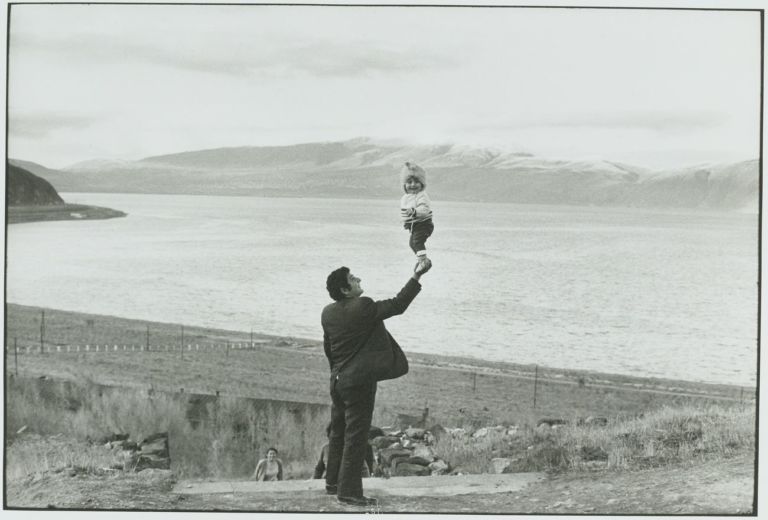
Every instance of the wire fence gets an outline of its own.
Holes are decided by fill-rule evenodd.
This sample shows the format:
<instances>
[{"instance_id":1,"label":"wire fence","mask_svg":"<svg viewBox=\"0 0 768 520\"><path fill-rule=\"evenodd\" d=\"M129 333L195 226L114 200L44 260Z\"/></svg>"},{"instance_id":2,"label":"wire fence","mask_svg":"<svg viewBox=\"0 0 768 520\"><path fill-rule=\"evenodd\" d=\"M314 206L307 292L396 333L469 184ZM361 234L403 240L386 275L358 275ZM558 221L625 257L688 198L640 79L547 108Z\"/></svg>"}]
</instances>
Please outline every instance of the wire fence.
<instances>
[{"instance_id":1,"label":"wire fence","mask_svg":"<svg viewBox=\"0 0 768 520\"><path fill-rule=\"evenodd\" d=\"M98 352L102 353L117 352L180 352L207 351L228 352L232 350L255 350L265 345L268 341L257 341L253 343L225 343L211 344L207 343L199 344L174 345L118 344L69 344L47 345L26 345L18 346L17 341L12 345L6 345L6 353L31 354L76 353Z\"/></svg>"}]
</instances>

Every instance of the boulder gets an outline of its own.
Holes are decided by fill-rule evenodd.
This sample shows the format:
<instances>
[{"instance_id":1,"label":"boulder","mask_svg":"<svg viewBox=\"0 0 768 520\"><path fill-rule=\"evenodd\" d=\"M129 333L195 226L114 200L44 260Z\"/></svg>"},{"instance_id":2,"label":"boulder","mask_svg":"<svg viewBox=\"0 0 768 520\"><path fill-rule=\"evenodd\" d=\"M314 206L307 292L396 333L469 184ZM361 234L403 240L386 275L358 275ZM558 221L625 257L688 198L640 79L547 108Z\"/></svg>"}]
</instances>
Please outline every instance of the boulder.
<instances>
[{"instance_id":1,"label":"boulder","mask_svg":"<svg viewBox=\"0 0 768 520\"><path fill-rule=\"evenodd\" d=\"M584 425L595 426L607 426L609 420L605 417L601 417L589 416L584 420Z\"/></svg>"},{"instance_id":2,"label":"boulder","mask_svg":"<svg viewBox=\"0 0 768 520\"><path fill-rule=\"evenodd\" d=\"M386 466L390 466L391 462L394 457L411 457L411 451L406 449L400 448L391 448L391 447L380 451L379 455L381 460L381 463Z\"/></svg>"},{"instance_id":3,"label":"boulder","mask_svg":"<svg viewBox=\"0 0 768 520\"><path fill-rule=\"evenodd\" d=\"M431 447L424 445L416 445L412 453L413 457L418 457L426 459L430 462L435 460L436 456L433 449Z\"/></svg>"},{"instance_id":4,"label":"boulder","mask_svg":"<svg viewBox=\"0 0 768 520\"><path fill-rule=\"evenodd\" d=\"M480 428L472 434L472 437L476 439L481 438L487 436L489 432L488 428Z\"/></svg>"},{"instance_id":5,"label":"boulder","mask_svg":"<svg viewBox=\"0 0 768 520\"><path fill-rule=\"evenodd\" d=\"M405 462L407 462L411 457L403 455L404 456L396 456L391 459L389 464L389 468L394 471L398 464Z\"/></svg>"},{"instance_id":6,"label":"boulder","mask_svg":"<svg viewBox=\"0 0 768 520\"><path fill-rule=\"evenodd\" d=\"M431 472L429 468L424 466L414 464L410 464L406 462L401 462L403 463L398 464L393 472L393 476L428 476Z\"/></svg>"},{"instance_id":7,"label":"boulder","mask_svg":"<svg viewBox=\"0 0 768 520\"><path fill-rule=\"evenodd\" d=\"M490 469L492 473L497 474L501 474L506 472L511 467L512 463L512 459L498 457L491 460L491 465Z\"/></svg>"},{"instance_id":8,"label":"boulder","mask_svg":"<svg viewBox=\"0 0 768 520\"><path fill-rule=\"evenodd\" d=\"M428 466L432 461L432 459L427 459L420 457L414 457L412 456L406 460L407 463L412 464L424 466Z\"/></svg>"},{"instance_id":9,"label":"boulder","mask_svg":"<svg viewBox=\"0 0 768 520\"><path fill-rule=\"evenodd\" d=\"M406 429L405 433L409 438L414 439L421 440L425 437L426 430L421 428L415 428L411 427Z\"/></svg>"},{"instance_id":10,"label":"boulder","mask_svg":"<svg viewBox=\"0 0 768 520\"><path fill-rule=\"evenodd\" d=\"M146 469L161 469L170 470L170 458L166 457L161 457L153 455L139 455L138 459L134 468L134 471L139 472Z\"/></svg>"},{"instance_id":11,"label":"boulder","mask_svg":"<svg viewBox=\"0 0 768 520\"><path fill-rule=\"evenodd\" d=\"M170 459L168 441L168 432L154 434L144 439L138 446L139 450L137 459L135 464L134 471L140 471L147 468L160 469L170 469Z\"/></svg>"},{"instance_id":12,"label":"boulder","mask_svg":"<svg viewBox=\"0 0 768 520\"><path fill-rule=\"evenodd\" d=\"M442 475L447 473L451 470L449 466L444 460L439 459L427 465L432 475Z\"/></svg>"},{"instance_id":13,"label":"boulder","mask_svg":"<svg viewBox=\"0 0 768 520\"><path fill-rule=\"evenodd\" d=\"M387 448L396 443L399 442L399 438L395 436L386 435L388 436L380 436L376 437L369 442L375 448L380 450Z\"/></svg>"}]
</instances>

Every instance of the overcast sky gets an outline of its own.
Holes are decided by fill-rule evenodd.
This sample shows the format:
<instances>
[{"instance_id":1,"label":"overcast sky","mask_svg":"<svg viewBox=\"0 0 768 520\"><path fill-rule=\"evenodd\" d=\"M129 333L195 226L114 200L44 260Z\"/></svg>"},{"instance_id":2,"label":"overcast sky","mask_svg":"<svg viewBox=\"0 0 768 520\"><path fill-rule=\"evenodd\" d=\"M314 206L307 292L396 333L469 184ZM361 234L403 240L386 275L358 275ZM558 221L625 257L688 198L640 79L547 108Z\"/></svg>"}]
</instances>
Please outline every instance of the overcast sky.
<instances>
[{"instance_id":1,"label":"overcast sky","mask_svg":"<svg viewBox=\"0 0 768 520\"><path fill-rule=\"evenodd\" d=\"M541 156L569 158L600 157L654 168L755 158L759 155L760 19L756 12L614 10L506 8L90 5L14 5L11 12L9 59L9 156L56 168L95 158L137 159L152 155L218 147L342 140L363 136L428 143L456 143L527 151Z\"/></svg>"}]
</instances>

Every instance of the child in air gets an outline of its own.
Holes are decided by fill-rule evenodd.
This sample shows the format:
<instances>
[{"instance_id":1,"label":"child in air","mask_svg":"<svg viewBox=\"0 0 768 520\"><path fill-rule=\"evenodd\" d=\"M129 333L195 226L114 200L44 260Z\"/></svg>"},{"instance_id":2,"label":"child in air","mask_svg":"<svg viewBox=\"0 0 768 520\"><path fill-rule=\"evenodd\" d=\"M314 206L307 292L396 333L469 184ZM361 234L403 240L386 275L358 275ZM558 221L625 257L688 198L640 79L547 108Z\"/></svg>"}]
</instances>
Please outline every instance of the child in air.
<instances>
[{"instance_id":1,"label":"child in air","mask_svg":"<svg viewBox=\"0 0 768 520\"><path fill-rule=\"evenodd\" d=\"M417 266L422 264L431 265L431 261L427 256L425 242L431 235L434 229L430 199L425 191L426 185L426 173L424 169L411 162L406 162L400 172L400 178L405 194L400 200L401 215L405 229L410 231L410 238L409 245L418 258Z\"/></svg>"}]
</instances>

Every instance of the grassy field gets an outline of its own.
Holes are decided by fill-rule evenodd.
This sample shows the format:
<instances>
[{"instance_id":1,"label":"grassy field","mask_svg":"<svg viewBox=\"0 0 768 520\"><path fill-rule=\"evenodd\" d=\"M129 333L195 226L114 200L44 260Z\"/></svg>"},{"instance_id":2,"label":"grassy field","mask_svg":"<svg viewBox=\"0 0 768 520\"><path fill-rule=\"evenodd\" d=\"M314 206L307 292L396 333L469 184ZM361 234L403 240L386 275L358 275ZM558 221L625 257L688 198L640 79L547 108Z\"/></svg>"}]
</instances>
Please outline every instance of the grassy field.
<instances>
[{"instance_id":1,"label":"grassy field","mask_svg":"<svg viewBox=\"0 0 768 520\"><path fill-rule=\"evenodd\" d=\"M108 208L75 204L65 204L63 205L39 206L38 205L20 206L9 206L7 215L8 217L7 224L43 221L74 220L102 219L126 216L126 213Z\"/></svg>"},{"instance_id":2,"label":"grassy field","mask_svg":"<svg viewBox=\"0 0 768 520\"><path fill-rule=\"evenodd\" d=\"M182 326L46 309L44 320L44 350L54 352L39 354L43 309L11 304L6 306L6 370L23 375L52 377L139 388L203 393L328 404L328 366L319 341L255 334L184 326L184 351L180 351ZM417 354L409 354L411 373L397 380L381 382L377 396L377 413L387 418L399 413L421 417L428 407L428 421L450 426L500 424L528 424L547 417L570 419L589 416L632 416L668 405L750 402L754 395L753 388L640 378ZM21 353L14 359L14 343ZM151 351L140 351L149 343ZM100 345L99 353L93 351L94 345ZM84 353L86 343L92 349Z\"/></svg>"}]
</instances>

